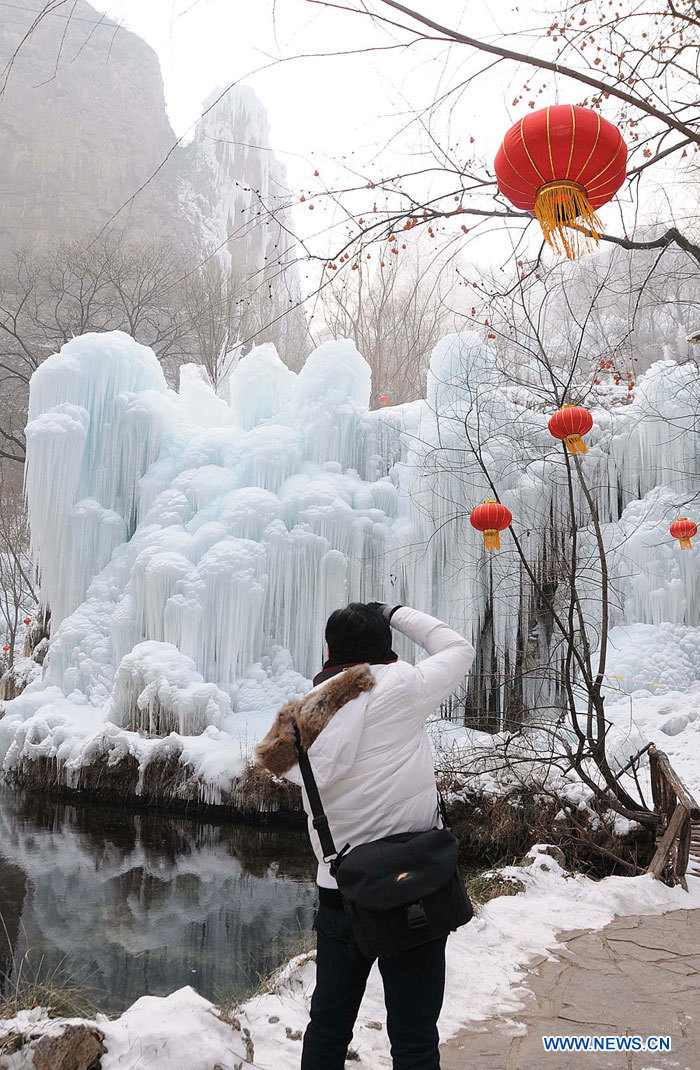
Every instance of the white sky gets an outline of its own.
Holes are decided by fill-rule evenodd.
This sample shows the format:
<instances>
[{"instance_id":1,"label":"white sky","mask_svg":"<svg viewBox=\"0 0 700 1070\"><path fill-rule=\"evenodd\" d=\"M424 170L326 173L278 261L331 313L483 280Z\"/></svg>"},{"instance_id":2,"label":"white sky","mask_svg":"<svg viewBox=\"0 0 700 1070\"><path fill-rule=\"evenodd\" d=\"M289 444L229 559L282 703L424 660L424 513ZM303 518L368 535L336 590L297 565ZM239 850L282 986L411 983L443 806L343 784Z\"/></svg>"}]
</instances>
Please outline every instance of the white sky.
<instances>
[{"instance_id":1,"label":"white sky","mask_svg":"<svg viewBox=\"0 0 700 1070\"><path fill-rule=\"evenodd\" d=\"M313 214L298 203L294 213L295 232L324 255L332 256L352 230L346 221L346 209L365 215L371 206L364 191L366 181L436 165L433 148L425 123L416 122L416 112L441 95L468 68L490 66L491 60L468 50L421 44L408 50L389 48L407 35L376 27L363 16L327 9L306 0L90 0L97 7L145 39L159 55L170 121L178 137L185 135L200 115L202 103L212 90L239 79L254 87L269 114L271 146L287 167L290 189L310 200L320 190L360 186L363 192L336 204L331 199L317 198ZM481 158L492 160L506 130L522 112L509 107L518 81L515 69L504 64L456 102L452 113L442 112L436 126L436 144L448 145L459 168L476 149ZM514 31L516 18L536 25L545 19L533 16L531 3L520 4L520 14L513 15L513 6L478 0L421 0L421 9L451 25L484 35L503 36L494 11L507 15L508 31ZM500 263L512 256L512 244L520 235L489 227L468 248L469 261ZM446 181L442 189L454 190L461 180L433 172L433 191ZM419 178L411 189L416 197L426 197L430 180ZM450 225L441 238L460 236L458 225ZM373 45L383 46L383 51L367 51ZM355 50L348 56L327 54Z\"/></svg>"},{"instance_id":2,"label":"white sky","mask_svg":"<svg viewBox=\"0 0 700 1070\"><path fill-rule=\"evenodd\" d=\"M365 181L435 165L428 124L418 121L415 114L470 72L491 66L492 58L464 49L424 43L407 50L386 50L395 42L391 30L379 29L360 15L325 8L307 0L92 0L93 4L148 41L159 55L170 119L177 136L185 136L200 114L202 102L212 90L240 79L253 87L269 112L272 147L288 168L289 186L298 194L317 195L319 189L361 185L364 201L317 200L314 214L298 203L295 213L296 234L322 242L321 255L333 255L338 233L352 230L346 221L345 208L367 213ZM453 101L453 109L444 108L435 124L436 144L447 147L458 171L472 153L490 163L508 127L523 114L523 103L514 104L525 74L538 107L561 101L580 102L586 94L583 86L564 79L559 87L545 84L545 76L502 62ZM533 32L517 39L518 48L545 54L548 46L537 29L549 22L541 9L558 9L557 0L505 4L498 0L420 0L418 7L436 19L482 37L502 37L526 26ZM512 257L521 228L488 225L464 250L472 261L497 266ZM603 215L614 227L626 195L621 194ZM434 183L451 183L441 191L455 189L455 178L441 174ZM327 55L345 50L365 50L359 55ZM446 225L444 238L460 228ZM540 245L537 231L526 241Z\"/></svg>"},{"instance_id":3,"label":"white sky","mask_svg":"<svg viewBox=\"0 0 700 1070\"><path fill-rule=\"evenodd\" d=\"M240 79L255 87L270 116L272 145L288 166L292 187L306 185L311 172L328 158L368 164L400 125L401 113L410 113L412 102L426 103L426 83L439 86L444 64L423 46L406 54L397 51L311 58L330 51L367 48L368 43L391 44L391 39L360 16L331 11L303 0L92 0L95 5L147 40L160 56L170 120L178 136L184 134L200 113L202 101L212 89ZM487 99L464 101L458 121L466 128L488 131L488 149L495 152L509 122L501 92ZM498 32L485 0L430 0L430 12L458 25L469 7L469 26L484 32ZM275 59L305 54L310 58L289 60L263 71L258 70ZM398 149L403 160L412 147L411 134Z\"/></svg>"}]
</instances>

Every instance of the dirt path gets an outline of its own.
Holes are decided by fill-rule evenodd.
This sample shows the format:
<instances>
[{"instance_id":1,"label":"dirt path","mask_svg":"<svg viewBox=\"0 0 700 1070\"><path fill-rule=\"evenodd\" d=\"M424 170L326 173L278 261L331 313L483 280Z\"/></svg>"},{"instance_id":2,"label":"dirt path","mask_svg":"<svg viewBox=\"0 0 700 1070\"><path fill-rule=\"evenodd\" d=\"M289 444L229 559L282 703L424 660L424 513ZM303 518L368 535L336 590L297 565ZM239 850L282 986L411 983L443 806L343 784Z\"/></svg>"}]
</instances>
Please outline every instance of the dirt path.
<instances>
[{"instance_id":1,"label":"dirt path","mask_svg":"<svg viewBox=\"0 0 700 1070\"><path fill-rule=\"evenodd\" d=\"M543 959L533 962L526 984L533 994L510 1027L497 1020L487 1024L483 1033L467 1029L442 1049L442 1070L619 1070L700 1070L700 910L680 910L657 916L635 916L619 918L600 931L579 930L561 934L566 946L553 961ZM554 1036L671 1036L670 1053L545 1052L541 1037Z\"/></svg>"}]
</instances>

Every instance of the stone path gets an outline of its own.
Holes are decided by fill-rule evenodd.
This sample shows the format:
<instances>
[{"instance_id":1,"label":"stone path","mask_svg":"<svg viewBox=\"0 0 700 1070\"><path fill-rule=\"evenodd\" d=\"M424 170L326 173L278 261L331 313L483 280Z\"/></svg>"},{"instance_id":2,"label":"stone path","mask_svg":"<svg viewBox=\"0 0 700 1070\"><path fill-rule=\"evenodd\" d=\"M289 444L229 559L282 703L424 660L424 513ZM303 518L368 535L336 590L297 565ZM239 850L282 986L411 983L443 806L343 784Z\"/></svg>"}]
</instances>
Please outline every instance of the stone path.
<instances>
[{"instance_id":1,"label":"stone path","mask_svg":"<svg viewBox=\"0 0 700 1070\"><path fill-rule=\"evenodd\" d=\"M442 1049L441 1070L613 1070L700 1070L700 910L680 910L657 916L635 916L619 918L600 931L578 930L561 935L566 944L553 961L542 958L532 962L526 984L533 994L509 1027L497 1020L485 1024L485 1032L466 1030ZM671 1053L544 1052L542 1037L549 1035L580 1036L671 1036Z\"/></svg>"}]
</instances>

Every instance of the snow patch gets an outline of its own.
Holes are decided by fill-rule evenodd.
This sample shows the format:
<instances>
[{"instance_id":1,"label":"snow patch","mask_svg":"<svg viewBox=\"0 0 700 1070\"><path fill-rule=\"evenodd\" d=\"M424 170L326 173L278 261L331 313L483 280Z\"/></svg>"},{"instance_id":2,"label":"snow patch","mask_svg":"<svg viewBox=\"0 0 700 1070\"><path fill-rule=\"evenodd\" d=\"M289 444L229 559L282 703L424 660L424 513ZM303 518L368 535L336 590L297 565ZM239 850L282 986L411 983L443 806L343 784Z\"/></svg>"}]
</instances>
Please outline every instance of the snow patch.
<instances>
[{"instance_id":1,"label":"snow patch","mask_svg":"<svg viewBox=\"0 0 700 1070\"><path fill-rule=\"evenodd\" d=\"M563 871L546 846L535 847L523 865L503 868L504 877L524 884L524 893L496 898L478 910L472 922L448 938L445 1000L439 1026L443 1043L466 1026L482 1030L493 1018L512 1024L512 1017L528 1002L527 966L536 955L551 956L561 945L557 935L573 929L601 929L616 917L628 914L661 914L668 911L700 907L700 878L689 877L689 894L678 887L671 889L647 875L635 878L609 877L599 882ZM104 1031L107 1053L102 1060L102 1070L140 1070L146 1060L151 1070L210 1070L216 1063L226 1070L251 1063L263 1070L298 1070L302 1036L308 1022L308 1010L315 981L314 954L298 956L279 971L266 992L249 1000L228 1020L222 1018L219 1010L188 986L165 998L144 996L114 1022L98 1014L95 1024ZM358 1065L377 1070L391 1067L382 984L375 964L362 1002L352 1044L359 1057ZM59 1031L67 1020L51 1020L37 1008L0 1023L0 1038L12 1031Z\"/></svg>"}]
</instances>

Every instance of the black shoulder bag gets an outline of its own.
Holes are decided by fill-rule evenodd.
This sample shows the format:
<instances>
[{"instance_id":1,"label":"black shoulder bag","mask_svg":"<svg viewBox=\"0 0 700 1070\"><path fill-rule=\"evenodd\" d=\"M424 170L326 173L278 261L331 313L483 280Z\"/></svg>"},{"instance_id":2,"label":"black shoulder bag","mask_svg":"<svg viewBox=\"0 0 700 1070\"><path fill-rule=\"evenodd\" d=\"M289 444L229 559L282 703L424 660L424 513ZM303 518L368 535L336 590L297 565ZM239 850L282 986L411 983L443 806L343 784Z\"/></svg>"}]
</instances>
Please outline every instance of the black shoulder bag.
<instances>
[{"instance_id":1,"label":"black shoulder bag","mask_svg":"<svg viewBox=\"0 0 700 1070\"><path fill-rule=\"evenodd\" d=\"M369 958L389 957L447 935L472 919L473 908L458 866L458 840L449 828L443 800L439 795L439 804L445 827L419 832L400 833L351 848L349 844L337 851L307 753L302 746L298 725L293 721L300 769L325 861L330 863L331 874L337 882L355 943L361 954Z\"/></svg>"}]
</instances>

